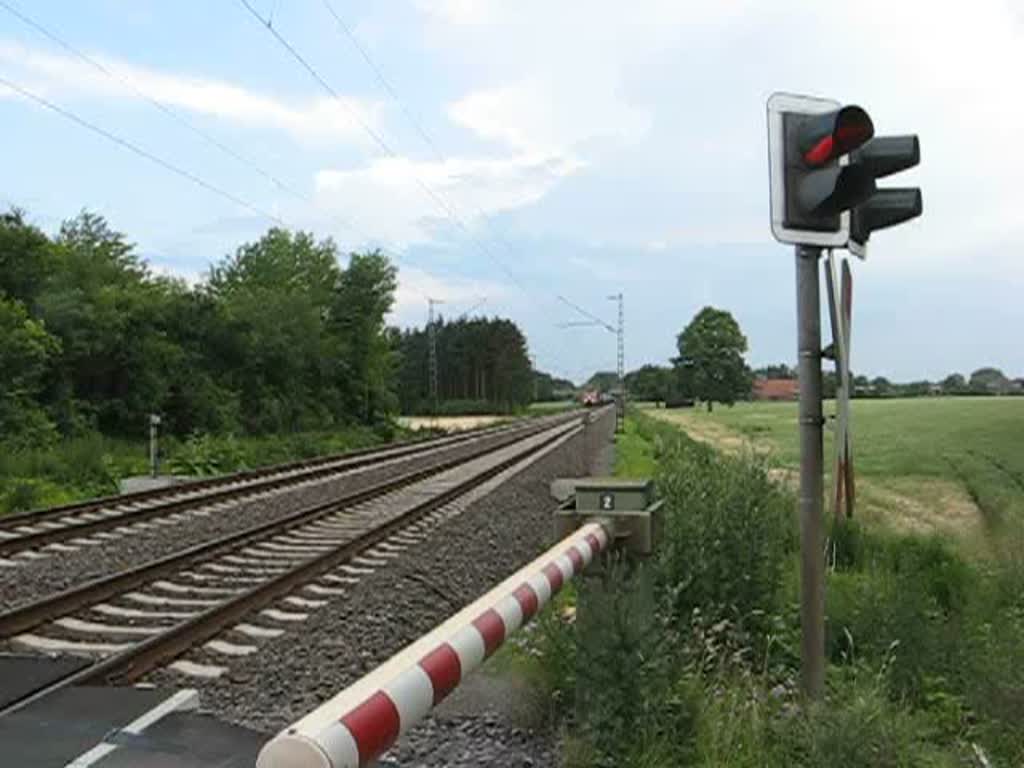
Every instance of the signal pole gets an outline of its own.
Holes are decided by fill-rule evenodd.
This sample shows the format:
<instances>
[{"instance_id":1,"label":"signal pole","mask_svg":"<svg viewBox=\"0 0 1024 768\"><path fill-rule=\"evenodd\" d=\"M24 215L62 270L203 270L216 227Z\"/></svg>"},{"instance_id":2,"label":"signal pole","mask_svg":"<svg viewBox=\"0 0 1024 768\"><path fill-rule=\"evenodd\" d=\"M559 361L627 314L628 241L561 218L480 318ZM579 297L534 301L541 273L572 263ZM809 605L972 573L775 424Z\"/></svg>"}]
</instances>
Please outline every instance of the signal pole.
<instances>
[{"instance_id":1,"label":"signal pole","mask_svg":"<svg viewBox=\"0 0 1024 768\"><path fill-rule=\"evenodd\" d=\"M801 673L803 691L814 700L823 696L825 671L824 613L825 609L823 511L823 430L820 308L818 266L822 251L820 247L797 245L795 249L798 343L800 474L799 509L801 552Z\"/></svg>"},{"instance_id":2,"label":"signal pole","mask_svg":"<svg viewBox=\"0 0 1024 768\"><path fill-rule=\"evenodd\" d=\"M873 120L862 107L796 94L774 93L767 102L771 230L777 241L795 245L798 341L800 468L799 512L801 537L801 681L804 694L811 700L822 699L825 685L824 631L823 442L820 299L818 269L823 247L844 248L864 259L871 233L919 217L923 209L920 188L878 188L875 180L915 166L920 162L919 140L915 135L875 137ZM842 308L834 308L834 343L841 369L848 371L847 339L840 316ZM841 407L840 433L847 434L845 401ZM830 297L836 304L834 277L830 271ZM852 488L852 468L847 479ZM843 400L849 394L844 383Z\"/></svg>"},{"instance_id":3,"label":"signal pole","mask_svg":"<svg viewBox=\"0 0 1024 768\"><path fill-rule=\"evenodd\" d=\"M438 371L437 338L434 307L438 304L443 304L443 301L428 297L428 364L429 386L432 413L436 414L438 407Z\"/></svg>"}]
</instances>

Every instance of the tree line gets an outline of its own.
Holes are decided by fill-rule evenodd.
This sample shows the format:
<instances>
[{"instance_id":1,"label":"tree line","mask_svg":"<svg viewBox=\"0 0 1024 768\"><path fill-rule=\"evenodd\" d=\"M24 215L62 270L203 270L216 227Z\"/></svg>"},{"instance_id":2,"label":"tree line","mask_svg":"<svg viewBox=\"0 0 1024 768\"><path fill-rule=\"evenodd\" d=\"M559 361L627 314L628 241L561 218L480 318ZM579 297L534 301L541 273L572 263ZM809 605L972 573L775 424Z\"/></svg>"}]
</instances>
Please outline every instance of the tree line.
<instances>
[{"instance_id":1,"label":"tree line","mask_svg":"<svg viewBox=\"0 0 1024 768\"><path fill-rule=\"evenodd\" d=\"M543 380L534 373L529 357L526 338L514 322L500 318L459 318L450 322L442 317L435 321L434 329L437 359L437 402L433 401L430 384L430 328L402 330L397 337L397 346L400 351L401 367L398 379L398 400L403 413L429 413L439 410L446 413L509 412L530 403ZM556 381L548 377L553 394Z\"/></svg>"},{"instance_id":2,"label":"tree line","mask_svg":"<svg viewBox=\"0 0 1024 768\"><path fill-rule=\"evenodd\" d=\"M439 405L430 401L427 328L403 331L386 325L397 287L397 270L380 251L342 255L334 241L275 227L216 262L196 285L153 272L124 234L113 229L103 217L85 211L64 223L53 237L27 221L21 210L0 214L0 440L7 445L43 445L56 439L98 432L109 435L140 435L150 413L159 413L169 433L272 434L328 429L349 424L375 424L398 412L465 409L512 410L538 398L564 397L571 383L532 370L523 332L507 318L437 321Z\"/></svg>"},{"instance_id":3,"label":"tree line","mask_svg":"<svg viewBox=\"0 0 1024 768\"><path fill-rule=\"evenodd\" d=\"M1024 394L1024 380L1010 378L998 368L982 367L965 376L959 373L953 373L937 381L923 379L907 382L895 382L883 376L870 377L851 373L854 397L914 397L930 395L1007 395ZM776 364L755 369L753 373L757 377L768 379L797 379L797 371L786 364ZM826 397L834 397L837 386L835 371L824 371L823 376L823 392Z\"/></svg>"},{"instance_id":4,"label":"tree line","mask_svg":"<svg viewBox=\"0 0 1024 768\"><path fill-rule=\"evenodd\" d=\"M27 222L23 213L14 209L0 217L0 433L5 444L41 445L60 436L76 436L94 431L112 435L140 435L149 413L159 412L171 433L186 434L196 430L222 433L259 434L328 428L338 424L371 423L396 409L397 401L393 384L397 361L385 324L396 287L396 270L380 252L352 253L343 268L335 242L275 228L216 263L197 285L153 273L132 244L98 215L85 212L64 223L53 237Z\"/></svg>"},{"instance_id":5,"label":"tree line","mask_svg":"<svg viewBox=\"0 0 1024 768\"><path fill-rule=\"evenodd\" d=\"M708 404L719 402L728 404L752 397L752 384L755 379L797 379L797 370L785 363L768 365L752 370L745 361L747 341L738 324L729 312L705 306L677 336L678 356L672 360L672 366L646 365L626 374L625 382L628 394L635 399L678 404L699 400ZM982 367L967 376L954 372L937 383L926 380L898 383L881 376L872 378L852 374L853 397L912 397L930 395L1024 395L1024 379L1009 377L996 367ZM824 370L823 375L823 393L825 397L835 397L837 389L837 378L834 370ZM610 390L613 373L597 373L586 385Z\"/></svg>"},{"instance_id":6,"label":"tree line","mask_svg":"<svg viewBox=\"0 0 1024 768\"><path fill-rule=\"evenodd\" d=\"M704 306L676 337L678 356L672 359L672 366L645 365L625 375L625 386L630 397L642 400L662 401L669 405L691 404L698 399L711 410L713 402L730 404L750 397L753 373L744 359L747 348L747 340L738 323L728 311Z\"/></svg>"}]
</instances>

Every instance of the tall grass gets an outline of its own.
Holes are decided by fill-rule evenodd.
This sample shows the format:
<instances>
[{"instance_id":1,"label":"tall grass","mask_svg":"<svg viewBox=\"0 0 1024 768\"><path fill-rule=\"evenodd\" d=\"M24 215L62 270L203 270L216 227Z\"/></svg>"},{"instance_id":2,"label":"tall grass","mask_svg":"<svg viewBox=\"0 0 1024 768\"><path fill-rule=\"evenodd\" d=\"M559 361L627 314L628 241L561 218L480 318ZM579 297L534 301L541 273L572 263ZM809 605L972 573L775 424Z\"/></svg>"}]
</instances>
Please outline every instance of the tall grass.
<instances>
[{"instance_id":1,"label":"tall grass","mask_svg":"<svg viewBox=\"0 0 1024 768\"><path fill-rule=\"evenodd\" d=\"M572 706L564 722L567 765L680 766L978 766L981 754L995 766L1024 764L1024 540L1011 520L997 520L1003 545L984 559L972 558L946 537L904 535L848 524L830 532L827 608L828 691L824 702L808 704L799 693L799 639L795 498L775 483L756 457L723 457L668 426L636 415L626 438L646 441L647 449L632 445L630 454L652 456L666 517L658 555L639 569L616 568L580 586L575 623L545 616L531 641L547 648L531 657L548 675L554 698Z\"/></svg>"}]
</instances>

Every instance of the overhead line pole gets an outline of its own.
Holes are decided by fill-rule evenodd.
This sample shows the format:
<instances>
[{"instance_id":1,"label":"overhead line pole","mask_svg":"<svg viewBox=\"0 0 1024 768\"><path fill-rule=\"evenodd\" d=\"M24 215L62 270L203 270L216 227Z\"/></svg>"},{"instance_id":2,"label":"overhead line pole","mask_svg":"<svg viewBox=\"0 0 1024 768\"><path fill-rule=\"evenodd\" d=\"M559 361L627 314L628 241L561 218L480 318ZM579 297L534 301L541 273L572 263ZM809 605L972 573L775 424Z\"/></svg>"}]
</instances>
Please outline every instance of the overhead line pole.
<instances>
[{"instance_id":1,"label":"overhead line pole","mask_svg":"<svg viewBox=\"0 0 1024 768\"><path fill-rule=\"evenodd\" d=\"M438 367L437 344L437 335L435 319L435 305L444 303L444 301L428 297L428 363L429 387L432 413L436 416L438 409Z\"/></svg>"},{"instance_id":2,"label":"overhead line pole","mask_svg":"<svg viewBox=\"0 0 1024 768\"><path fill-rule=\"evenodd\" d=\"M624 347L624 311L623 292L608 297L608 299L618 301L617 354L618 392L616 398L616 430L621 432L624 426L625 406L625 386L624 382L625 370Z\"/></svg>"}]
</instances>

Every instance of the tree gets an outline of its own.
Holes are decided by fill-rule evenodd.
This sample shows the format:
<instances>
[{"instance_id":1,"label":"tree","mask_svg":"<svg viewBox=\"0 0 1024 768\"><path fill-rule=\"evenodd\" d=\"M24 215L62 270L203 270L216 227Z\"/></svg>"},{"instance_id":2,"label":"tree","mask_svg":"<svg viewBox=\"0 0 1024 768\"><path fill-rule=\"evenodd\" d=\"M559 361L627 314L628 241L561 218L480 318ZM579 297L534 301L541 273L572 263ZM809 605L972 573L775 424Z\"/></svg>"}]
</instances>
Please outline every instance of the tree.
<instances>
[{"instance_id":1,"label":"tree","mask_svg":"<svg viewBox=\"0 0 1024 768\"><path fill-rule=\"evenodd\" d=\"M555 377L542 371L535 370L534 375L536 382L536 401L540 402L564 400L571 399L575 391L575 386L570 380Z\"/></svg>"},{"instance_id":2,"label":"tree","mask_svg":"<svg viewBox=\"0 0 1024 768\"><path fill-rule=\"evenodd\" d=\"M677 337L678 358L674 360L682 391L707 403L708 411L712 410L713 402L731 404L750 393L751 374L743 356L747 349L747 341L738 324L729 312L711 307L704 307Z\"/></svg>"},{"instance_id":3,"label":"tree","mask_svg":"<svg viewBox=\"0 0 1024 768\"><path fill-rule=\"evenodd\" d=\"M347 349L337 335L326 332L341 276L336 247L331 240L317 242L311 234L273 228L256 242L243 245L235 253L210 270L209 289L222 312L233 337L231 355L220 374L240 396L244 407L242 418L247 432L288 432L332 425L345 410L340 384L352 373L346 369Z\"/></svg>"},{"instance_id":4,"label":"tree","mask_svg":"<svg viewBox=\"0 0 1024 768\"><path fill-rule=\"evenodd\" d=\"M880 397L885 397L891 394L893 389L893 383L885 377L879 376L871 380L871 387L873 388L875 396Z\"/></svg>"},{"instance_id":5,"label":"tree","mask_svg":"<svg viewBox=\"0 0 1024 768\"><path fill-rule=\"evenodd\" d=\"M59 344L40 323L32 319L22 304L7 298L0 292L0 433L7 443L38 444L54 434L53 425L38 402L43 380L47 372L52 358L59 350Z\"/></svg>"},{"instance_id":6,"label":"tree","mask_svg":"<svg viewBox=\"0 0 1024 768\"><path fill-rule=\"evenodd\" d=\"M364 421L369 424L397 408L397 399L392 382L397 357L387 338L385 320L393 305L397 282L397 270L379 250L363 254L353 253L339 280L332 309L332 316L344 341L348 408L352 412L361 414Z\"/></svg>"},{"instance_id":7,"label":"tree","mask_svg":"<svg viewBox=\"0 0 1024 768\"><path fill-rule=\"evenodd\" d=\"M984 367L972 372L969 382L969 387L971 392L979 394L1001 394L1008 390L1009 386L1009 381L1002 371L993 367Z\"/></svg>"},{"instance_id":8,"label":"tree","mask_svg":"<svg viewBox=\"0 0 1024 768\"><path fill-rule=\"evenodd\" d=\"M967 382L962 374L954 373L948 376L941 382L941 386L944 393L951 394L960 393L966 391L967 387Z\"/></svg>"},{"instance_id":9,"label":"tree","mask_svg":"<svg viewBox=\"0 0 1024 768\"><path fill-rule=\"evenodd\" d=\"M618 388L618 374L613 371L598 371L593 374L584 385L584 389L593 389L602 392L611 392Z\"/></svg>"},{"instance_id":10,"label":"tree","mask_svg":"<svg viewBox=\"0 0 1024 768\"><path fill-rule=\"evenodd\" d=\"M449 323L442 317L435 321L438 362L438 395L448 412L508 411L527 404L533 398L534 374L529 358L525 337L515 323L506 319L461 318ZM425 412L431 408L429 377L429 335L426 328L396 333L400 357L398 392L401 410L405 413Z\"/></svg>"},{"instance_id":11,"label":"tree","mask_svg":"<svg viewBox=\"0 0 1024 768\"><path fill-rule=\"evenodd\" d=\"M628 372L625 377L626 388L632 398L636 399L656 402L665 400L672 386L673 372L671 368L653 365L645 365L635 371Z\"/></svg>"},{"instance_id":12,"label":"tree","mask_svg":"<svg viewBox=\"0 0 1024 768\"><path fill-rule=\"evenodd\" d=\"M54 266L53 245L45 233L25 221L24 212L16 208L0 216L0 291L11 299L22 302L31 314L36 314L38 299Z\"/></svg>"},{"instance_id":13,"label":"tree","mask_svg":"<svg viewBox=\"0 0 1024 768\"><path fill-rule=\"evenodd\" d=\"M167 431L180 436L194 431L263 433L325 428L354 421L373 422L395 410L395 337L384 324L397 288L394 267L379 253L353 254L343 270L333 241L317 241L311 234L275 228L212 267L207 281L194 287L178 279L153 275L127 238L101 217L86 211L65 222L53 237L32 226L15 210L0 217L0 438L6 445L58 431L66 436L94 431L122 435L144 435L147 413L161 413Z\"/></svg>"}]
</instances>

